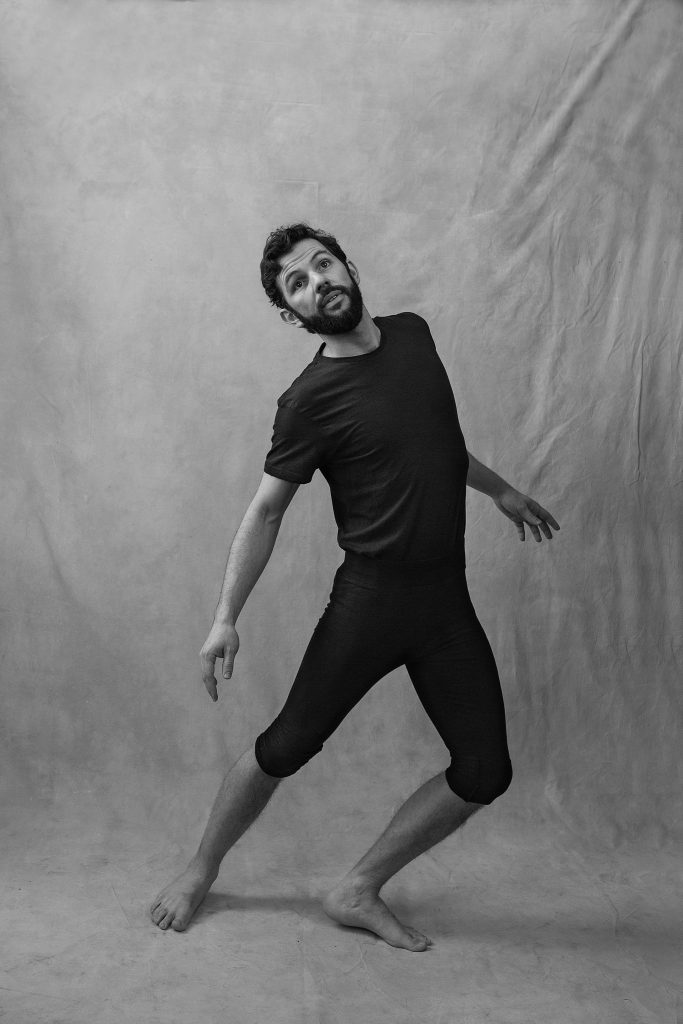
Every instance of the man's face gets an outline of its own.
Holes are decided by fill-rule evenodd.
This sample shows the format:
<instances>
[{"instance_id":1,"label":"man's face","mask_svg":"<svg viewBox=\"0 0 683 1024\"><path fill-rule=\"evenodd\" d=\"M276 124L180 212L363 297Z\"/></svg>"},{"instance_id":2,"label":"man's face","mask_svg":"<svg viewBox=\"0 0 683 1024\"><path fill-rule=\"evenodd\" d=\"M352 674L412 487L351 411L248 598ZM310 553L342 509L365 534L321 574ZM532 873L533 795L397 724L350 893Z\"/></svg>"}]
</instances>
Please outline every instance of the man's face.
<instances>
[{"instance_id":1,"label":"man's face","mask_svg":"<svg viewBox=\"0 0 683 1024\"><path fill-rule=\"evenodd\" d=\"M358 284L345 265L319 242L314 239L302 239L280 260L281 270L277 282L288 308L310 332L327 335L347 333L355 328L362 318L363 302Z\"/></svg>"}]
</instances>

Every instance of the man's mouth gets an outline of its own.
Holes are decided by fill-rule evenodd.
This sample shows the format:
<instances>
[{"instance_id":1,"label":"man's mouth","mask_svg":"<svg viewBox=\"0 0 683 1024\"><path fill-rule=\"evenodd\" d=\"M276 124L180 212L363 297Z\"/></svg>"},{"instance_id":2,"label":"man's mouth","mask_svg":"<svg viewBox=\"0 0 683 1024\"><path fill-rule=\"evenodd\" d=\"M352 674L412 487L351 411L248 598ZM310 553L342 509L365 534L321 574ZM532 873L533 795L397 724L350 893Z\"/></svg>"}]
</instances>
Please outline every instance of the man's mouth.
<instances>
[{"instance_id":1,"label":"man's mouth","mask_svg":"<svg viewBox=\"0 0 683 1024\"><path fill-rule=\"evenodd\" d=\"M334 289L325 296L322 302L322 308L326 307L328 303L339 297L345 293L339 289Z\"/></svg>"}]
</instances>

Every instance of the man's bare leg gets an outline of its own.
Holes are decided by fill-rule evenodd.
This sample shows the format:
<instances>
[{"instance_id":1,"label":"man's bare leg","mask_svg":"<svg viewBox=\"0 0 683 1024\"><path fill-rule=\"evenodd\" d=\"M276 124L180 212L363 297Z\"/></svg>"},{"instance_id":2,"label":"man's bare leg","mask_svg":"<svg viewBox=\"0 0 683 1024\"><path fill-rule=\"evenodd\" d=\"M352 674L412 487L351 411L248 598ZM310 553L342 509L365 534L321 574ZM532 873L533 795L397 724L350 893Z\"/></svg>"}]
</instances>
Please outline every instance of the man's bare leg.
<instances>
[{"instance_id":1,"label":"man's bare leg","mask_svg":"<svg viewBox=\"0 0 683 1024\"><path fill-rule=\"evenodd\" d=\"M222 858L260 814L281 780L265 774L256 761L253 748L249 748L226 774L215 800L198 850L183 873L161 891L150 906L151 919L162 929L184 930L217 876Z\"/></svg>"},{"instance_id":2,"label":"man's bare leg","mask_svg":"<svg viewBox=\"0 0 683 1024\"><path fill-rule=\"evenodd\" d=\"M447 837L483 805L464 801L449 788L444 774L440 773L421 786L399 809L377 842L325 898L323 904L325 911L341 924L363 928L373 932L392 945L415 951L424 951L432 944L431 940L413 928L402 924L379 897L379 891L388 879L416 857Z\"/></svg>"}]
</instances>

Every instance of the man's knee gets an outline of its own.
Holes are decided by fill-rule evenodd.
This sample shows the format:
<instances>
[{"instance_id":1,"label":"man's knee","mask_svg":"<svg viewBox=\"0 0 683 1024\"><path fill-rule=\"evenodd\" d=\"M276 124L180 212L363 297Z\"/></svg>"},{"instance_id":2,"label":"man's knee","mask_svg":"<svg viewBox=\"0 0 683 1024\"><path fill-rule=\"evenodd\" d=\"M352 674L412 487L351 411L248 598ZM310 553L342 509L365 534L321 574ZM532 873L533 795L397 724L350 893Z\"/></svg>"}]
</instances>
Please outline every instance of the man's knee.
<instances>
[{"instance_id":1,"label":"man's knee","mask_svg":"<svg viewBox=\"0 0 683 1024\"><path fill-rule=\"evenodd\" d=\"M316 754L322 750L322 743L314 741L304 729L285 724L277 718L264 732L257 737L255 745L255 754L256 760L263 772L275 778L283 778L294 774L301 768Z\"/></svg>"},{"instance_id":2,"label":"man's knee","mask_svg":"<svg viewBox=\"0 0 683 1024\"><path fill-rule=\"evenodd\" d=\"M467 802L489 805L509 788L513 775L512 766L509 759L494 763L478 758L454 758L445 773L447 783L454 793Z\"/></svg>"}]
</instances>

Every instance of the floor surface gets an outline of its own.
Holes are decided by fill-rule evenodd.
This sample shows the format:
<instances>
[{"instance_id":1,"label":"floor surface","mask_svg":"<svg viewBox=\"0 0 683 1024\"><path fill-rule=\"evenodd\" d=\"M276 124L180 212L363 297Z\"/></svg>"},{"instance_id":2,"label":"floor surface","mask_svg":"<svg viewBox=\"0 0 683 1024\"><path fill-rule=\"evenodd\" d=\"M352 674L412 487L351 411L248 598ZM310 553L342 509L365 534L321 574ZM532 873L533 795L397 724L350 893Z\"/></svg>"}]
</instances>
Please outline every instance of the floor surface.
<instances>
[{"instance_id":1,"label":"floor surface","mask_svg":"<svg viewBox=\"0 0 683 1024\"><path fill-rule=\"evenodd\" d=\"M286 837L281 850L258 839L259 822L231 852L210 895L186 933L161 932L148 920L147 907L154 893L184 865L187 851L152 827L89 828L82 818L16 813L4 837L3 963L0 972L0 1019L11 1024L215 1024L418 1024L679 1024L683 1019L683 976L680 865L673 853L579 853L562 829L489 829L484 813L391 880L382 893L395 913L433 937L434 946L423 954L393 949L365 931L337 927L322 911L317 897L349 866L334 861L335 835L327 835L325 872L299 869L295 848L280 856L297 837Z\"/></svg>"}]
</instances>

